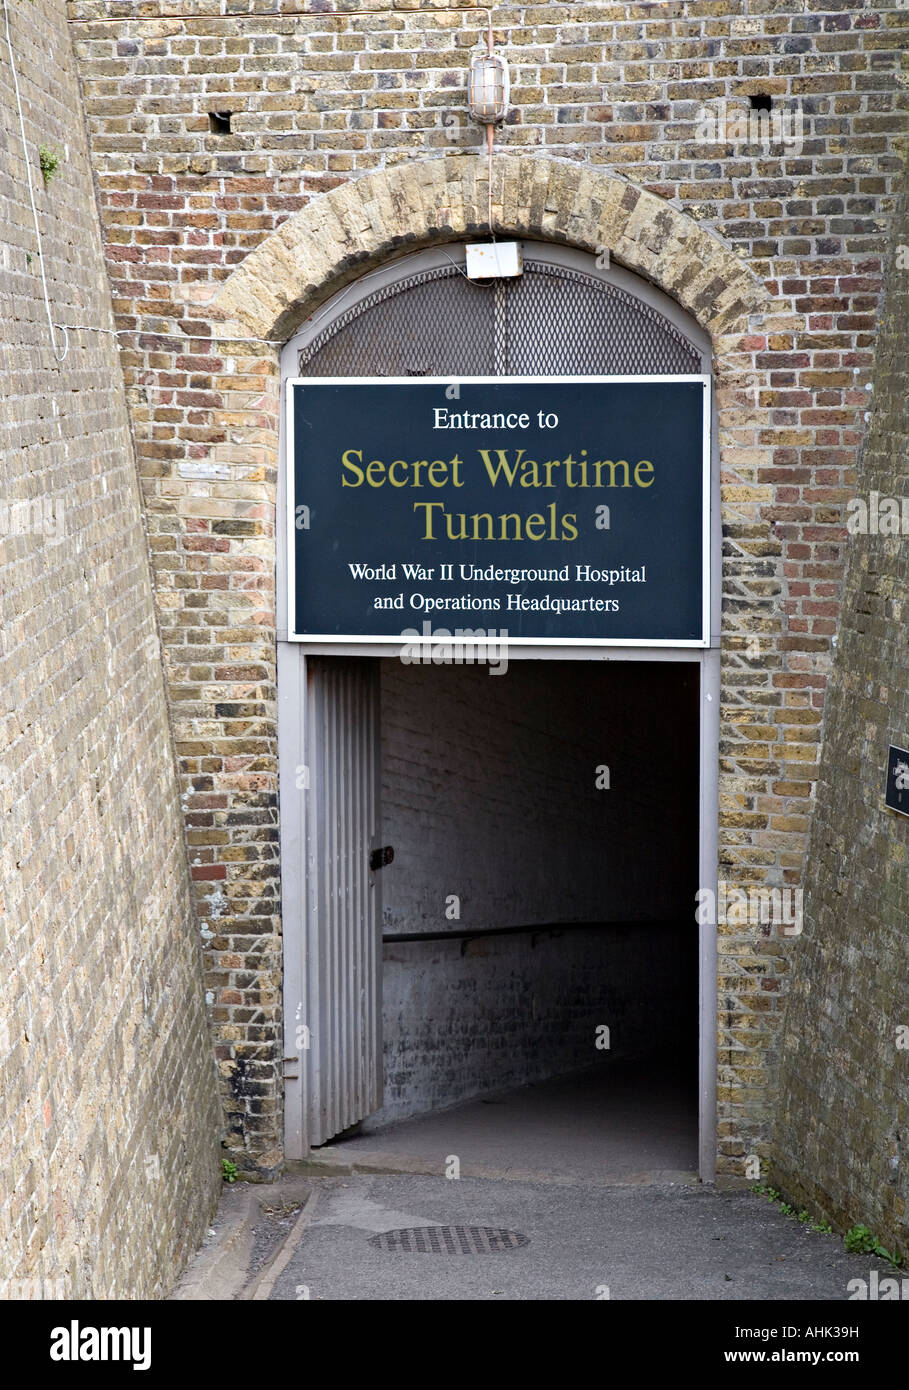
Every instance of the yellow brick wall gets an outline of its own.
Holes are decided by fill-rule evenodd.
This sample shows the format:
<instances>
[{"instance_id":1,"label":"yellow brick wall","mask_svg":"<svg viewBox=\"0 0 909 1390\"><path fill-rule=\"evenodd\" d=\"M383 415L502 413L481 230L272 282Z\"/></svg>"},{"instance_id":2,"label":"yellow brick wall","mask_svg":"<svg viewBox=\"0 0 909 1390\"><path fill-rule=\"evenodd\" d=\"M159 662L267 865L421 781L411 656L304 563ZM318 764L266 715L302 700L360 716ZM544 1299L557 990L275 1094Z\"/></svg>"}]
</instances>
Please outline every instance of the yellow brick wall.
<instances>
[{"instance_id":1,"label":"yellow brick wall","mask_svg":"<svg viewBox=\"0 0 909 1390\"><path fill-rule=\"evenodd\" d=\"M0 946L0 1297L159 1297L201 1237L219 1191L219 1114L205 1013L198 926L193 916L145 533L74 65L62 4L53 0L8 6L27 142L23 151L9 56L0 15L0 102L4 139L0 157ZM70 332L65 360L55 360L41 288L42 259L55 324L91 326ZM59 169L46 187L38 166L41 144L60 153ZM25 181L30 162L43 245L40 260Z\"/></svg>"}]
</instances>

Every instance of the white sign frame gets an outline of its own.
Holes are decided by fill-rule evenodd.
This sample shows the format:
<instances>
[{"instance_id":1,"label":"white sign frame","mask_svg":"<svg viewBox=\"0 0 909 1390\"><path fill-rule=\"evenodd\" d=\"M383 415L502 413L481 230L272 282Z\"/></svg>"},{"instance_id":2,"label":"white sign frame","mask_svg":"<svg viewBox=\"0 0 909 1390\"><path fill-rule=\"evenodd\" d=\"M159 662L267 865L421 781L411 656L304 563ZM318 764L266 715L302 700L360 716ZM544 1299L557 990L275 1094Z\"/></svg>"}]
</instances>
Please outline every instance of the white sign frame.
<instances>
[{"instance_id":1,"label":"white sign frame","mask_svg":"<svg viewBox=\"0 0 909 1390\"><path fill-rule=\"evenodd\" d=\"M507 645L548 648L588 646L592 647L657 648L708 648L710 644L711 580L711 457L712 377L708 374L515 376L381 377L288 377L285 382L287 556L286 561L287 641L300 644L379 645L394 647L439 643L440 633L426 635L318 634L295 632L295 566L296 562L294 414L294 388L298 386L415 386L431 386L533 384L541 388L550 383L604 384L701 382L703 386L701 496L701 539L702 569L701 636L690 640L616 637L506 637ZM470 638L478 647L487 642L501 645L501 629L494 636Z\"/></svg>"}]
</instances>

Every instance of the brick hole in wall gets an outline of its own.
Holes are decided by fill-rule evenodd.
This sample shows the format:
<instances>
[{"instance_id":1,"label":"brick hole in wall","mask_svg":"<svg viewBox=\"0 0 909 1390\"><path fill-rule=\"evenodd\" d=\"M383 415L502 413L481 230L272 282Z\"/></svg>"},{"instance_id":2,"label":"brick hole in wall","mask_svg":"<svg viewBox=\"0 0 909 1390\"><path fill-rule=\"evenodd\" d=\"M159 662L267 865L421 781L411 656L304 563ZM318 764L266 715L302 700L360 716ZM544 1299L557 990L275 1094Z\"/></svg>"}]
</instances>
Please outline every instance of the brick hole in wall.
<instances>
[{"instance_id":1,"label":"brick hole in wall","mask_svg":"<svg viewBox=\"0 0 909 1390\"><path fill-rule=\"evenodd\" d=\"M693 913L698 861L698 667L690 664L512 660L503 677L491 677L484 667L409 666L381 661L381 834L396 856L382 873L384 1102L362 1128L368 1130L478 1096L591 1070L606 1086L633 1076L641 1108L665 1106L688 1117L688 1145L677 1159L695 1166L697 1057L697 936Z\"/></svg>"}]
</instances>

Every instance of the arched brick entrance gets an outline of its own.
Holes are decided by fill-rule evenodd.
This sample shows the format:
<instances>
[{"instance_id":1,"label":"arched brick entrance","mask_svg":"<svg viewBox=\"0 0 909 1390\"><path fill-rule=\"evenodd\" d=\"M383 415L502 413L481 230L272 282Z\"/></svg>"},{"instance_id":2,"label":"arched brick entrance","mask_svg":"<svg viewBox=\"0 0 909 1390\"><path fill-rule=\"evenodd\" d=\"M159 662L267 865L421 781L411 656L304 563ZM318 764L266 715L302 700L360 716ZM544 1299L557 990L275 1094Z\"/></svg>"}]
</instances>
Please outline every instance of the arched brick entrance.
<instances>
[{"instance_id":1,"label":"arched brick entrance","mask_svg":"<svg viewBox=\"0 0 909 1390\"><path fill-rule=\"evenodd\" d=\"M174 722L198 752L198 773L211 753L215 818L249 831L220 849L216 836L196 867L199 908L208 942L217 1051L227 1099L230 1142L246 1171L271 1172L281 1161L280 874L274 821L277 798L274 596L275 495L278 457L279 348L304 318L345 284L398 254L486 232L487 163L476 155L449 155L370 174L320 196L263 241L194 316L215 319L208 356L219 363L216 441L196 451L205 487L179 500L176 510L190 530L194 517L225 518L211 529L230 543L236 587L237 628L217 636L223 658L210 669L216 697L211 717L174 702ZM691 218L622 179L568 162L502 155L495 165L493 212L497 233L562 243L595 253L606 249L617 263L651 281L690 312L712 339L717 400L724 536L719 876L732 887L798 882L813 783L799 772L807 757L791 731L813 723L813 711L788 704L785 587L790 572L774 529L772 371L772 328L780 328L777 350L784 354L786 321L743 261ZM765 1153L765 1092L787 944L748 923L720 926L718 1169L740 1178L743 1155ZM174 605L159 594L166 642Z\"/></svg>"}]
</instances>

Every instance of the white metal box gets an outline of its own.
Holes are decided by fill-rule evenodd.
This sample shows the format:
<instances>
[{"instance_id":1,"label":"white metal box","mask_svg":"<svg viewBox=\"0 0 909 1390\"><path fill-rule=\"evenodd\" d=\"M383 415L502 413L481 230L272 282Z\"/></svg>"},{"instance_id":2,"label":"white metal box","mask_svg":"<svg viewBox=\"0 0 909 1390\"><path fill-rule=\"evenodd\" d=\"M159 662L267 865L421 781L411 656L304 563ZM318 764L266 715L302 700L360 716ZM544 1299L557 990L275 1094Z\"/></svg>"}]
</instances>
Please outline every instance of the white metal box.
<instances>
[{"instance_id":1,"label":"white metal box","mask_svg":"<svg viewBox=\"0 0 909 1390\"><path fill-rule=\"evenodd\" d=\"M466 249L466 259L467 275L469 279L510 278L520 276L523 269L521 244L517 242L491 242L480 244L467 244Z\"/></svg>"}]
</instances>

